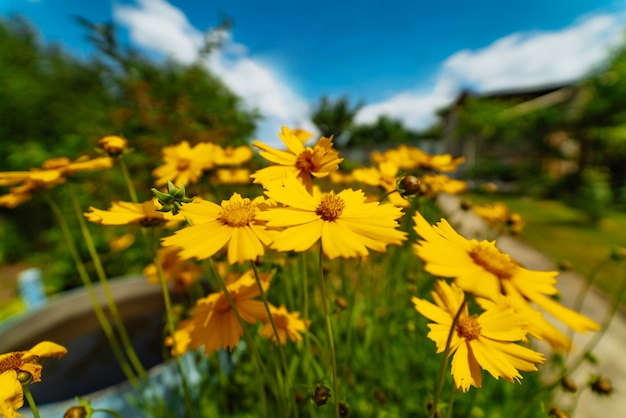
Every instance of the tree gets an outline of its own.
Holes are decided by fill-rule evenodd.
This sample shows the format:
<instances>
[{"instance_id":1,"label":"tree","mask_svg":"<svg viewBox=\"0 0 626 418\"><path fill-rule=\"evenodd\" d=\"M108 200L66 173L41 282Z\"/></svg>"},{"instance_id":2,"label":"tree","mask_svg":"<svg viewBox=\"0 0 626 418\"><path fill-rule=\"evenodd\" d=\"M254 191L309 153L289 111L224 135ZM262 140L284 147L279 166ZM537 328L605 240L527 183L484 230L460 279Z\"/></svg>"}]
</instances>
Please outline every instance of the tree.
<instances>
[{"instance_id":1,"label":"tree","mask_svg":"<svg viewBox=\"0 0 626 418\"><path fill-rule=\"evenodd\" d=\"M362 101L351 107L347 96L341 97L334 101L327 96L323 96L313 113L311 119L322 135L326 137L334 136L335 140L335 145L340 148L346 143L348 134L354 123L354 118L363 105Z\"/></svg>"}]
</instances>

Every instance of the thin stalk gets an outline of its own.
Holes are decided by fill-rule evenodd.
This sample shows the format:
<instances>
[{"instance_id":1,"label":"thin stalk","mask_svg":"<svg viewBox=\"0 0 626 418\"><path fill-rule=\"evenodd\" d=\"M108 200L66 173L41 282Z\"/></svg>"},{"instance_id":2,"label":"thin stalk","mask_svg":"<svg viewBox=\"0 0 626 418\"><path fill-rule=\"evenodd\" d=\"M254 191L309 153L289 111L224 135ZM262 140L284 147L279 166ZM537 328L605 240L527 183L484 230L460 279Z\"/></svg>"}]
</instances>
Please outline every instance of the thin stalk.
<instances>
[{"instance_id":1,"label":"thin stalk","mask_svg":"<svg viewBox=\"0 0 626 418\"><path fill-rule=\"evenodd\" d=\"M319 254L319 269L320 289L325 320L326 330L328 340L331 359L332 376L335 411L336 418L340 418L339 409L339 401L338 390L337 375L336 358L331 321L327 304L326 291L324 282L323 261L323 253L320 239Z\"/></svg>"},{"instance_id":2,"label":"thin stalk","mask_svg":"<svg viewBox=\"0 0 626 418\"><path fill-rule=\"evenodd\" d=\"M153 252L158 275L165 306L166 320L169 333L173 339L175 336L175 332L174 319L172 315L172 306L168 288L164 277L163 270L160 258L158 254L158 249L154 248ZM175 342L172 346L175 352L174 358L178 372L181 378L182 388L185 400L187 411L187 416L193 417L193 405L190 394L189 387L180 359L180 356L177 350L177 345ZM156 248L157 244L156 237L153 234L153 240Z\"/></svg>"},{"instance_id":3,"label":"thin stalk","mask_svg":"<svg viewBox=\"0 0 626 418\"><path fill-rule=\"evenodd\" d=\"M438 377L435 393L432 404L429 411L428 418L433 418L436 413L437 407L441 394L445 377L445 373L447 369L448 360L450 353L450 346L453 334L455 331L456 325L467 302L465 294L463 300L453 320L447 340L441 366Z\"/></svg>"},{"instance_id":4,"label":"thin stalk","mask_svg":"<svg viewBox=\"0 0 626 418\"><path fill-rule=\"evenodd\" d=\"M108 320L101 307L94 290L86 269L79 255L68 226L59 208L53 200L46 195L46 200L52 211L60 227L67 245L67 248L74 261L80 278L86 290L91 301L94 313L124 374L133 387L137 388L139 383L135 374L122 351L116 336Z\"/></svg>"},{"instance_id":5,"label":"thin stalk","mask_svg":"<svg viewBox=\"0 0 626 418\"><path fill-rule=\"evenodd\" d=\"M269 376L262 359L246 326L247 325L241 316L227 288L226 284L218 272L211 257L208 262L210 269L220 285L220 290L222 291L242 328L247 345L250 349L256 361L254 363L259 377L259 381L264 381L263 376ZM263 384L258 384L261 403L261 407L266 418L269 416L268 413L266 395ZM277 397L282 401L282 397Z\"/></svg>"},{"instance_id":6,"label":"thin stalk","mask_svg":"<svg viewBox=\"0 0 626 418\"><path fill-rule=\"evenodd\" d=\"M310 320L309 311L309 298L308 267L306 261L306 252L301 252L299 259L302 265L302 274L303 306L303 318L308 324ZM304 333L304 349L305 353L303 361L303 365L307 382L310 382L310 358L311 354L310 347L310 333L308 331Z\"/></svg>"},{"instance_id":7,"label":"thin stalk","mask_svg":"<svg viewBox=\"0 0 626 418\"><path fill-rule=\"evenodd\" d=\"M121 170L129 192L132 202L138 203L138 198L131 178L123 157L120 155L118 159L117 159L120 165Z\"/></svg>"},{"instance_id":8,"label":"thin stalk","mask_svg":"<svg viewBox=\"0 0 626 418\"><path fill-rule=\"evenodd\" d=\"M266 293L263 288L257 266L254 262L251 262L252 267L259 292L271 325L273 330L281 360L287 382L288 390L283 387L282 393L288 392L289 395L292 388L289 375L289 370L285 354L280 341L280 337L268 302ZM292 398L288 395L287 400L287 405L292 405L289 401ZM282 386L282 378L280 381Z\"/></svg>"},{"instance_id":9,"label":"thin stalk","mask_svg":"<svg viewBox=\"0 0 626 418\"><path fill-rule=\"evenodd\" d=\"M574 311L579 312L583 304L585 298L588 292L596 278L600 270L612 262L611 258L606 258L595 265L593 269L590 272L584 283L579 290L572 308Z\"/></svg>"},{"instance_id":10,"label":"thin stalk","mask_svg":"<svg viewBox=\"0 0 626 418\"><path fill-rule=\"evenodd\" d=\"M40 418L40 415L37 406L30 390L28 386L28 384L26 384L22 386L24 395L26 398L32 413L33 413L34 418Z\"/></svg>"},{"instance_id":11,"label":"thin stalk","mask_svg":"<svg viewBox=\"0 0 626 418\"><path fill-rule=\"evenodd\" d=\"M105 296L113 321L117 328L119 333L121 342L131 363L142 380L147 380L147 374L132 345L125 326L122 320L118 309L110 289L106 275L91 235L87 226L79 203L73 188L69 183L68 188L70 196L79 224L84 240L93 262L98 277L104 291Z\"/></svg>"}]
</instances>

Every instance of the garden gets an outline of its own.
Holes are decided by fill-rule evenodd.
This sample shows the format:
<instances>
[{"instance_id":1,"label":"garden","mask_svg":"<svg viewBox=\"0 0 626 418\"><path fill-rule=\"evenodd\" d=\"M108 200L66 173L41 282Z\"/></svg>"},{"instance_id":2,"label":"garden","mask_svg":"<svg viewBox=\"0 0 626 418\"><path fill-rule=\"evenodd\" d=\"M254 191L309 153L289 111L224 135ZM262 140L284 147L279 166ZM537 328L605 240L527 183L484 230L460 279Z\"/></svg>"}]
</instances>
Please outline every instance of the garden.
<instances>
[{"instance_id":1,"label":"garden","mask_svg":"<svg viewBox=\"0 0 626 418\"><path fill-rule=\"evenodd\" d=\"M599 399L614 396L611 381L592 371L577 384L572 377L582 365L592 370L603 362L593 352L619 308L626 285L622 264L625 257L622 167L613 163L620 145L616 130L589 128L587 142L609 138L578 171L561 176L527 177L535 169L511 160L506 180L485 168L488 159L468 165L467 156L447 152L433 153L405 143L421 136L402 131L397 124L386 124L394 139L372 152L367 163L347 159L349 147L335 142L333 131L317 135L295 126L276 126L276 138L252 138L258 114L243 109L238 98L199 64L155 63L133 52L117 48L105 26L92 27L94 40L105 54L98 61L80 62L40 43L25 22L0 22L2 76L11 81L4 93L14 111L0 125L3 168L0 174L0 226L3 238L0 261L4 267L42 273L28 284L44 284L33 299L6 298L1 307L0 415L11 418L18 416L111 417L576 417L576 400L584 390ZM522 237L554 258L560 268L541 270L526 267L496 245L501 236ZM442 195L459 196L459 209L485 220L484 238L465 236L437 202ZM573 306L562 303L557 286L562 271L574 268L586 277ZM596 285L607 293L605 318L599 322L580 311L588 291ZM553 108L519 121L518 135L546 131L547 121L562 129ZM568 223L585 225L584 251L579 254L572 242L584 235L558 235L557 228ZM485 149L496 136L511 141L501 120L484 120L493 127L480 142ZM459 135L476 125L483 103L461 115ZM514 180L516 193L498 194L497 182ZM540 197L550 198L558 210L539 212ZM591 336L590 343L574 349L575 335ZM332 104L323 102L317 112L332 110ZM365 127L353 127L365 139Z\"/></svg>"}]
</instances>

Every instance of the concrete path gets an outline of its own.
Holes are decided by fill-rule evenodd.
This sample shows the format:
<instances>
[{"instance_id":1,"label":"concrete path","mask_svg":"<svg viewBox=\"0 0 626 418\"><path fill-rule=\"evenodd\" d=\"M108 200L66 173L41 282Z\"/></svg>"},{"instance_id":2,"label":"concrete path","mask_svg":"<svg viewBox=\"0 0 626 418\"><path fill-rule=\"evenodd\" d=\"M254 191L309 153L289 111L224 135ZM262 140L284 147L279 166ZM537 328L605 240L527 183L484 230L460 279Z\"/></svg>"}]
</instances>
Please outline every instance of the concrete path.
<instances>
[{"instance_id":1,"label":"concrete path","mask_svg":"<svg viewBox=\"0 0 626 418\"><path fill-rule=\"evenodd\" d=\"M592 352L600 362L596 365L582 364L572 376L579 388L580 395L573 418L626 417L626 318L622 311L615 315L603 337ZM460 197L450 195L440 195L437 202L447 216L447 220L454 226L457 231L467 238L490 239L488 226L471 211L463 211L460 207ZM526 244L522 239L506 235L496 237L496 246L510 255L526 268L533 270L556 270L555 262L540 251ZM611 302L606 295L592 287L586 298L581 312L601 324L610 308ZM585 277L575 272L565 272L558 276L559 282L557 286L561 295L561 304L572 308L579 289L585 282ZM611 396L601 397L587 389L580 391L592 374L606 377L613 383L614 391ZM589 333L585 335L577 334L574 338L574 348L569 358L577 358L583 348L595 334ZM556 402L565 409L576 401L576 395L567 394L558 389ZM549 355L549 347L543 344L537 348Z\"/></svg>"}]
</instances>

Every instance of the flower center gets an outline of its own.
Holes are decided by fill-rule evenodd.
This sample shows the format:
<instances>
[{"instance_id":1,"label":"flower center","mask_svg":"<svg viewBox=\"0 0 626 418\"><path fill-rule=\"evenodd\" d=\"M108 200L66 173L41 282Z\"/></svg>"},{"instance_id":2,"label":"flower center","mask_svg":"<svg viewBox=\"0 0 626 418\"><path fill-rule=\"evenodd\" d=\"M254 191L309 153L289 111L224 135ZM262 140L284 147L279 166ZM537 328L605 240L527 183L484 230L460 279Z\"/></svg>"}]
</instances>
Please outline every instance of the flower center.
<instances>
[{"instance_id":1,"label":"flower center","mask_svg":"<svg viewBox=\"0 0 626 418\"><path fill-rule=\"evenodd\" d=\"M456 325L456 330L459 337L465 339L469 341L476 339L480 336L481 328L478 322L478 315L471 315L471 316L459 319Z\"/></svg>"},{"instance_id":2,"label":"flower center","mask_svg":"<svg viewBox=\"0 0 626 418\"><path fill-rule=\"evenodd\" d=\"M240 202L227 203L223 206L223 210L220 217L220 221L225 225L233 227L242 227L250 224L254 221L256 208L249 199L244 199Z\"/></svg>"},{"instance_id":3,"label":"flower center","mask_svg":"<svg viewBox=\"0 0 626 418\"><path fill-rule=\"evenodd\" d=\"M503 253L492 245L490 245L483 241L474 245L469 254L473 261L489 272L501 279L507 279L512 277L519 265L513 261L509 255Z\"/></svg>"},{"instance_id":4,"label":"flower center","mask_svg":"<svg viewBox=\"0 0 626 418\"><path fill-rule=\"evenodd\" d=\"M22 364L22 360L23 352L14 352L8 354L1 359L0 360L0 374L6 371L11 370L18 370L20 365Z\"/></svg>"},{"instance_id":5,"label":"flower center","mask_svg":"<svg viewBox=\"0 0 626 418\"><path fill-rule=\"evenodd\" d=\"M343 199L333 194L328 194L323 196L319 205L316 210L316 214L320 216L323 220L331 222L335 220L340 217L345 206L345 203Z\"/></svg>"},{"instance_id":6,"label":"flower center","mask_svg":"<svg viewBox=\"0 0 626 418\"><path fill-rule=\"evenodd\" d=\"M180 171L184 171L188 169L191 163L189 159L185 158L179 158L177 164L177 170Z\"/></svg>"},{"instance_id":7,"label":"flower center","mask_svg":"<svg viewBox=\"0 0 626 418\"><path fill-rule=\"evenodd\" d=\"M295 165L298 169L302 171L307 173L311 173L314 169L315 165L313 161L313 155L311 150L307 149L301 153L297 158Z\"/></svg>"}]
</instances>

